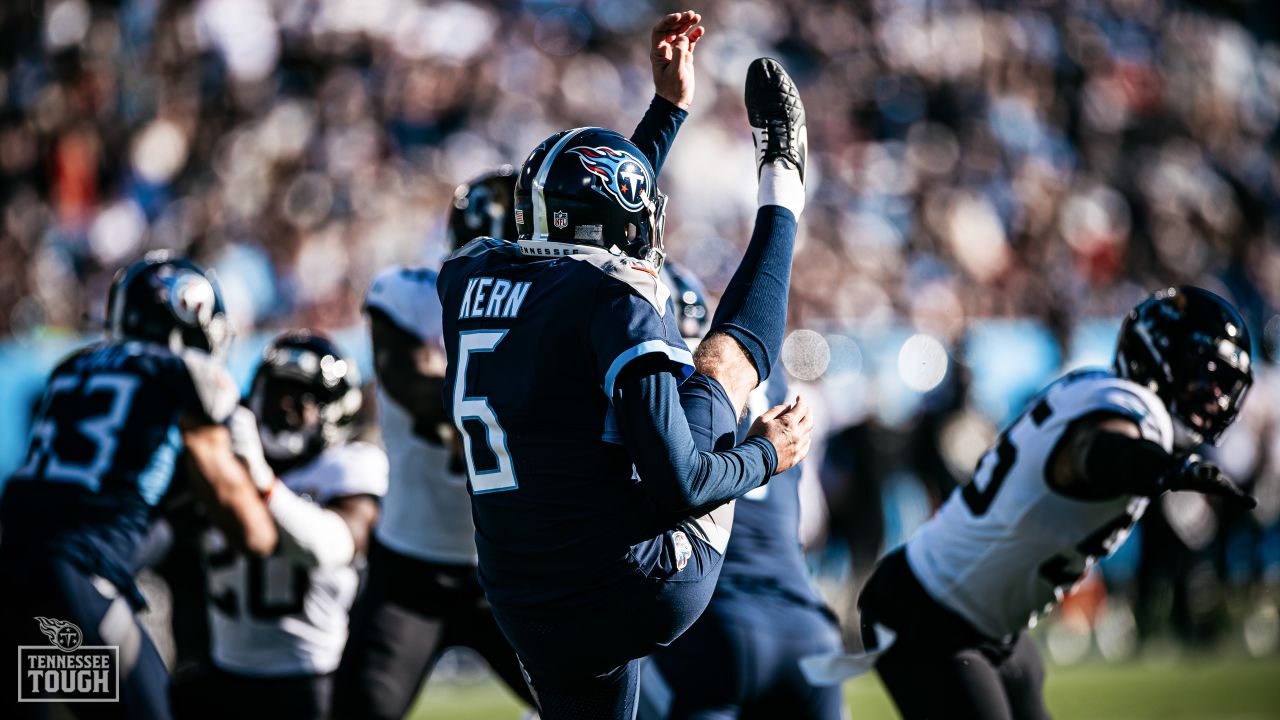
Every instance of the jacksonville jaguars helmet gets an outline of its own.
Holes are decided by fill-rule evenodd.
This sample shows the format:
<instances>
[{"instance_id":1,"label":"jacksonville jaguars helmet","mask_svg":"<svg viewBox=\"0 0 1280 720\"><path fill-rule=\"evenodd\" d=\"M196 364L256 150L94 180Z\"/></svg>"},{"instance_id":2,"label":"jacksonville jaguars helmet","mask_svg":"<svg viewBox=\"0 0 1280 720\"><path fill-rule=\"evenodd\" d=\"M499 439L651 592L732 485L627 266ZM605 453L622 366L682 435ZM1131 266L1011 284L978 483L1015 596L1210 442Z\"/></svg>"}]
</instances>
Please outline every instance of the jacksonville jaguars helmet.
<instances>
[{"instance_id":1,"label":"jacksonville jaguars helmet","mask_svg":"<svg viewBox=\"0 0 1280 720\"><path fill-rule=\"evenodd\" d=\"M1197 287L1185 286L1159 291L1135 307L1124 320L1117 343L1114 364L1118 375L1147 387L1163 400L1174 420L1180 447L1190 447L1205 441L1215 443L1237 415L1253 379L1250 354L1251 346L1250 336L1242 317L1234 307L1216 294Z\"/></svg>"},{"instance_id":2,"label":"jacksonville jaguars helmet","mask_svg":"<svg viewBox=\"0 0 1280 720\"><path fill-rule=\"evenodd\" d=\"M248 400L250 408L258 419L264 453L274 468L291 467L312 459L326 448L343 443L350 438L354 419L362 404L361 382L354 361L344 356L328 336L309 330L296 330L279 335L266 348L254 376Z\"/></svg>"},{"instance_id":3,"label":"jacksonville jaguars helmet","mask_svg":"<svg viewBox=\"0 0 1280 720\"><path fill-rule=\"evenodd\" d=\"M532 152L520 170L515 189L515 216L519 244L526 255L559 256L576 254L595 248L651 262L656 269L663 261L663 228L666 200L656 187L656 175L647 158L633 143L614 131L593 127L565 130L545 140Z\"/></svg>"},{"instance_id":4,"label":"jacksonville jaguars helmet","mask_svg":"<svg viewBox=\"0 0 1280 720\"><path fill-rule=\"evenodd\" d=\"M447 244L451 252L478 237L491 237L514 241L518 234L513 206L516 181L515 169L510 165L504 165L457 186L454 191L449 219Z\"/></svg>"},{"instance_id":5,"label":"jacksonville jaguars helmet","mask_svg":"<svg viewBox=\"0 0 1280 720\"><path fill-rule=\"evenodd\" d=\"M217 357L223 356L232 339L221 292L214 274L189 259L174 255L167 251L155 251L117 272L109 289L107 311L107 331L110 338L118 340L127 339L158 343L178 352L186 348L198 349Z\"/></svg>"},{"instance_id":6,"label":"jacksonville jaguars helmet","mask_svg":"<svg viewBox=\"0 0 1280 720\"><path fill-rule=\"evenodd\" d=\"M671 297L675 310L675 317L679 331L686 340L699 341L705 336L710 322L710 316L702 284L695 276L683 267L671 261L663 263L660 273L660 277L670 290Z\"/></svg>"}]
</instances>

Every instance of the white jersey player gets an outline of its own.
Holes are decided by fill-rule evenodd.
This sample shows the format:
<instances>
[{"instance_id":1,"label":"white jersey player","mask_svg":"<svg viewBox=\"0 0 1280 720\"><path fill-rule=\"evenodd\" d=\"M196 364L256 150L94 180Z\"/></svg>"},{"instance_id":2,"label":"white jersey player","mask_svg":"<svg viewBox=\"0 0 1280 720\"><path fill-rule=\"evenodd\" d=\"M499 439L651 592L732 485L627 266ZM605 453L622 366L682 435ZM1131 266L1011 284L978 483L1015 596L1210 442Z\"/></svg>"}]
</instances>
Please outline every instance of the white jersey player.
<instances>
[{"instance_id":1,"label":"white jersey player","mask_svg":"<svg viewBox=\"0 0 1280 720\"><path fill-rule=\"evenodd\" d=\"M533 704L515 655L497 626L476 578L477 557L469 492L458 439L440 396L446 367L441 311L433 270L392 267L377 275L366 297L377 376L380 424L390 463L390 484L371 548L366 586L352 614L352 639L346 649L337 681L334 707L339 718L403 718L442 651L451 646L467 646L479 653L514 692ZM513 169L505 167L457 188L450 234L460 242L482 235L514 237L511 206L514 186Z\"/></svg>"},{"instance_id":2,"label":"white jersey player","mask_svg":"<svg viewBox=\"0 0 1280 720\"><path fill-rule=\"evenodd\" d=\"M1237 311L1219 297L1197 287L1163 290L1141 304L1126 319L1118 341L1114 370L1075 371L1048 387L1002 433L981 460L970 483L958 489L907 544L880 563L861 598L864 635L870 647L891 634L897 636L876 662L876 669L905 717L1047 718L1041 694L1043 670L1032 643L1023 632L1042 612L1066 595L1096 559L1112 553L1126 538L1152 497L1167 490L1191 490L1252 507L1253 502L1212 465L1184 452L1204 441L1216 441L1235 416L1252 379L1249 336Z\"/></svg>"},{"instance_id":3,"label":"white jersey player","mask_svg":"<svg viewBox=\"0 0 1280 720\"><path fill-rule=\"evenodd\" d=\"M214 669L206 710L219 717L254 716L317 718L329 716L332 681L348 637L349 614L360 580L353 562L363 550L378 512L377 501L387 490L387 455L375 445L350 440L350 426L362 402L356 367L325 337L305 331L282 335L268 346L254 380L247 408L240 408L232 420L233 443L260 486L280 533L277 553L265 558L247 557L228 548L220 532L212 531L205 537L211 661Z\"/></svg>"}]
</instances>

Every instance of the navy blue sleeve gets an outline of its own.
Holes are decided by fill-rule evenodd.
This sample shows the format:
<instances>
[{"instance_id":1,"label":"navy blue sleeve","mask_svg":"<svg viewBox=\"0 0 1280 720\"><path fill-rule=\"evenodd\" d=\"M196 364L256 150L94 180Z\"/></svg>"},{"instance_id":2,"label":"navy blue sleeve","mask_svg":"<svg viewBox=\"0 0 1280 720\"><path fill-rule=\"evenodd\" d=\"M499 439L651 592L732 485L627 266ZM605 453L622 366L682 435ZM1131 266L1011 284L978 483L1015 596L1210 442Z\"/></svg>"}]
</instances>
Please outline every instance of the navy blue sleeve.
<instances>
[{"instance_id":1,"label":"navy blue sleeve","mask_svg":"<svg viewBox=\"0 0 1280 720\"><path fill-rule=\"evenodd\" d=\"M652 357L665 359L664 367L681 382L693 372L692 354L676 327L670 302L665 296L660 299L665 305L660 312L655 293L657 280L634 268L627 268L618 273L638 284L638 288L612 277L604 279L596 296L589 327L589 335L601 387L607 397L613 397L616 378L623 369L638 359Z\"/></svg>"},{"instance_id":2,"label":"navy blue sleeve","mask_svg":"<svg viewBox=\"0 0 1280 720\"><path fill-rule=\"evenodd\" d=\"M667 511L679 513L732 500L766 483L778 464L776 452L770 441L758 436L750 437L732 449L715 452L700 451L681 404L676 379L671 373L647 363L634 365L619 375L612 400L622 434L643 485L658 506ZM701 433L703 446L715 440L710 434Z\"/></svg>"},{"instance_id":3,"label":"navy blue sleeve","mask_svg":"<svg viewBox=\"0 0 1280 720\"><path fill-rule=\"evenodd\" d=\"M642 151L652 166L656 177L660 174L663 165L680 127L689 113L664 98L655 95L648 109L632 135L631 142Z\"/></svg>"}]
</instances>

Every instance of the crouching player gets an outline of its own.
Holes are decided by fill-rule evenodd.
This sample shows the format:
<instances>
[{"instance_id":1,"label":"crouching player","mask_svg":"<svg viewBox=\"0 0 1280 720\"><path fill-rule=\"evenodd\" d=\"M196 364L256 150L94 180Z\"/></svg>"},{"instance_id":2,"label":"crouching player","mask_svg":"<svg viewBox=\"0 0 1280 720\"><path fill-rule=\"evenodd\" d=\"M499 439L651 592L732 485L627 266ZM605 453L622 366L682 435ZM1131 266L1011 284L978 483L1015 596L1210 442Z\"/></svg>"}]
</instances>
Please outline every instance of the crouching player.
<instances>
[{"instance_id":1,"label":"crouching player","mask_svg":"<svg viewBox=\"0 0 1280 720\"><path fill-rule=\"evenodd\" d=\"M353 419L361 404L360 384L354 364L323 336L303 330L282 335L269 345L256 372L249 397L249 409L239 408L231 423L235 445L260 487L280 534L279 549L267 558L246 556L227 545L221 532L211 531L206 540L212 673L204 711L211 717L328 718L333 677L348 636L348 614L357 591L358 573L351 563L365 550L378 510L378 498L386 492L388 465L384 452L374 445L349 439Z\"/></svg>"},{"instance_id":2,"label":"crouching player","mask_svg":"<svg viewBox=\"0 0 1280 720\"><path fill-rule=\"evenodd\" d=\"M1252 380L1249 335L1238 312L1218 296L1196 287L1163 290L1137 306L1122 325L1111 370L1077 370L1049 386L1002 433L980 462L970 483L954 491L940 510L904 547L882 560L860 598L864 636L870 649L889 634L875 628L880 625L897 635L875 666L900 711L908 718L1047 718L1042 696L1043 668L1032 642L1023 632L1039 613L1063 598L1098 558L1116 551L1152 498L1166 491L1194 491L1245 507L1256 504L1215 467L1185 452L1204 441L1215 442L1235 418Z\"/></svg>"}]
</instances>

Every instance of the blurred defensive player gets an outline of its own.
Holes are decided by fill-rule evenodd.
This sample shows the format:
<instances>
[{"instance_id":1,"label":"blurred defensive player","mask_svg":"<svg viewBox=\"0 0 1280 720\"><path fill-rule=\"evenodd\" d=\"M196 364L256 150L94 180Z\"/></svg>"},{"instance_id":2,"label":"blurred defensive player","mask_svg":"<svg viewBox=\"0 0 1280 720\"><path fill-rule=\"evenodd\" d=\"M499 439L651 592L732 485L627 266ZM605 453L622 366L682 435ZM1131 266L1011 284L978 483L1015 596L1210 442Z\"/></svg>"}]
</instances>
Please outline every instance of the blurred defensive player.
<instances>
[{"instance_id":1,"label":"blurred defensive player","mask_svg":"<svg viewBox=\"0 0 1280 720\"><path fill-rule=\"evenodd\" d=\"M885 636L877 624L897 634L875 666L904 717L1048 718L1042 696L1043 668L1031 640L1023 632L1039 613L1064 597L1099 557L1110 555L1125 540L1151 498L1167 491L1198 491L1248 508L1256 504L1211 464L1185 452L1204 441L1215 442L1234 419L1252 381L1249 335L1238 312L1218 296L1197 287L1161 290L1132 310L1121 328L1112 369L1075 371L1046 388L1002 433L981 460L970 483L958 489L906 545L880 562L861 597L863 636L871 649Z\"/></svg>"},{"instance_id":2,"label":"blurred defensive player","mask_svg":"<svg viewBox=\"0 0 1280 720\"><path fill-rule=\"evenodd\" d=\"M391 483L370 552L368 579L352 615L353 631L338 675L335 708L339 717L401 718L443 651L452 645L475 649L506 684L528 702L533 702L513 651L498 628L476 578L475 533L459 439L443 404L445 359L440 302L436 292L436 272L424 269L391 268L377 276L366 298L378 381L382 431L391 462ZM666 15L652 28L651 47L656 95L631 139L659 170L694 97L692 65L672 62L672 44L678 36L695 42L702 33L697 12ZM480 236L517 238L513 171L501 168L457 188L448 227L451 251Z\"/></svg>"},{"instance_id":3,"label":"blurred defensive player","mask_svg":"<svg viewBox=\"0 0 1280 720\"><path fill-rule=\"evenodd\" d=\"M705 608L716 583L731 525L734 499L794 466L807 451L811 421L803 400L765 412L740 445L732 441L748 393L767 375L781 346L797 217L804 204L805 117L794 86L776 62L761 59L748 72L747 107L759 144L760 208L750 246L724 294L708 338L698 347L697 374L680 388L695 362L679 334L667 290L658 280L665 203L645 154L617 133L596 127L559 132L537 147L522 166L515 192L519 244L481 238L457 251L444 265L438 282L449 362L445 386L447 407L463 439L479 553L479 578L502 630L518 654L543 718L634 718L640 659L681 635ZM691 63L688 37L676 39L673 62ZM723 436L730 448L711 452Z\"/></svg>"},{"instance_id":4,"label":"blurred defensive player","mask_svg":"<svg viewBox=\"0 0 1280 720\"><path fill-rule=\"evenodd\" d=\"M244 465L233 456L231 434L224 424L236 407L239 392L220 360L229 340L222 297L215 279L192 261L162 253L154 253L118 272L109 291L106 339L76 351L52 371L33 428L25 462L8 480L0 506L4 535L0 550L0 576L8 590L0 601L0 643L10 654L17 645L47 645L36 616L73 623L81 631L83 644L119 646L119 703L67 705L98 717L169 718L168 675L159 655L133 614L144 605L133 579L140 547L152 520L153 509L167 489L180 452L189 460L197 493L231 545L257 558L271 554L277 543L276 528ZM6 717L44 717L49 708L46 703L14 703Z\"/></svg>"},{"instance_id":5,"label":"blurred defensive player","mask_svg":"<svg viewBox=\"0 0 1280 720\"><path fill-rule=\"evenodd\" d=\"M800 670L799 659L809 655L840 652L842 646L838 623L809 580L800 539L800 466L796 466L742 497L735 510L733 529L711 604L694 625L667 648L661 649L649 658L658 672L645 672L641 686L641 720L675 719L802 718L837 720L843 715L840 688L811 686ZM662 268L664 279L670 287L682 334L692 345L700 342L707 326L707 312L698 281L668 261ZM775 372L749 395L747 416L738 426L736 440L746 438L751 420L789 397L784 378ZM719 437L717 448L733 445L733 436Z\"/></svg>"},{"instance_id":6,"label":"blurred defensive player","mask_svg":"<svg viewBox=\"0 0 1280 720\"><path fill-rule=\"evenodd\" d=\"M304 330L279 336L266 348L254 378L247 407L238 409L232 423L236 452L244 457L256 482L267 488L265 497L281 536L277 552L266 558L248 557L229 546L220 530L209 531L205 543L212 674L202 715L217 717L328 718L333 678L348 636L348 613L360 582L353 562L364 550L387 484L387 459L382 449L365 442L351 442L351 424L362 403L359 377L354 365L327 337Z\"/></svg>"}]
</instances>

